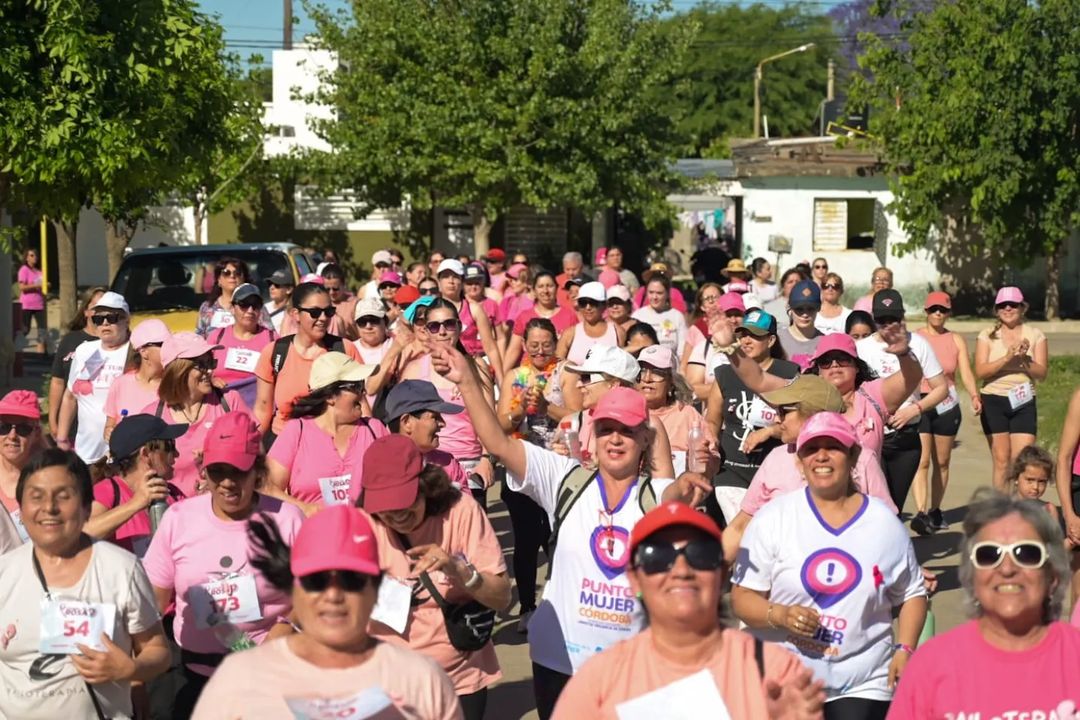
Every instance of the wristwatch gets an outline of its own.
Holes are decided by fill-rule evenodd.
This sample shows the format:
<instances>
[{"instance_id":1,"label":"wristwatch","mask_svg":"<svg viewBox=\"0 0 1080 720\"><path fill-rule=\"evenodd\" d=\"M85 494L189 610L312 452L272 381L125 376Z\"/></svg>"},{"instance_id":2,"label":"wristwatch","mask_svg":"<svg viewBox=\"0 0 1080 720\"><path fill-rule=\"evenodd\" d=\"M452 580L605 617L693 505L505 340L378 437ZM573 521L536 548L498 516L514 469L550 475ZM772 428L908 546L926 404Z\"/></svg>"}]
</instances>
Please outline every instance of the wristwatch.
<instances>
[{"instance_id":1,"label":"wristwatch","mask_svg":"<svg viewBox=\"0 0 1080 720\"><path fill-rule=\"evenodd\" d=\"M479 586L483 581L482 575L475 567L472 563L467 560L466 559L465 564L466 569L471 573L468 580L464 582L464 587L469 590L472 590Z\"/></svg>"}]
</instances>

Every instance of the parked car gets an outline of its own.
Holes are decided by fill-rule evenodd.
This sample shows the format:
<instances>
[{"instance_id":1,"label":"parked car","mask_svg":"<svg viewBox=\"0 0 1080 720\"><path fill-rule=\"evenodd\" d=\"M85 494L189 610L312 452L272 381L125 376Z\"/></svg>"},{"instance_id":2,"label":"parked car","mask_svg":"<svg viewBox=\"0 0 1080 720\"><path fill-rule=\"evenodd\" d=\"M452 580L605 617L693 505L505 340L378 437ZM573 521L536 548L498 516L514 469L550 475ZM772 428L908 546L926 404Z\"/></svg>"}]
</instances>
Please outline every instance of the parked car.
<instances>
[{"instance_id":1,"label":"parked car","mask_svg":"<svg viewBox=\"0 0 1080 720\"><path fill-rule=\"evenodd\" d=\"M132 326L145 319L155 317L165 322L173 332L195 329L199 309L213 285L213 267L223 257L234 257L245 262L251 273L251 280L261 289L264 300L268 300L267 278L275 272L284 269L290 272L296 280L313 271L308 258L299 246L289 243L267 243L195 246L158 247L135 250L125 257L112 283L111 289L125 296L132 313Z\"/></svg>"}]
</instances>

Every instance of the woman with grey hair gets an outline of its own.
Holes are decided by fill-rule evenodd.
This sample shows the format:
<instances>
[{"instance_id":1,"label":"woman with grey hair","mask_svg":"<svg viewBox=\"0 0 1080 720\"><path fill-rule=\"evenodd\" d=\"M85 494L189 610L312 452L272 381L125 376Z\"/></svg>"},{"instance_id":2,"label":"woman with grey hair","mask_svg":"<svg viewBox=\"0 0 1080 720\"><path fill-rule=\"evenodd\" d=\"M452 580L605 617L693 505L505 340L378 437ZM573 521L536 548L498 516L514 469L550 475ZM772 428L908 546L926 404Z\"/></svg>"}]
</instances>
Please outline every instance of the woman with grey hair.
<instances>
[{"instance_id":1,"label":"woman with grey hair","mask_svg":"<svg viewBox=\"0 0 1080 720\"><path fill-rule=\"evenodd\" d=\"M964 524L965 538L961 551L960 578L975 619L929 641L910 659L894 698L889 717L906 718L970 717L1048 717L1074 718L1080 695L1080 631L1059 620L1069 575L1061 530L1041 504L984 489L976 492Z\"/></svg>"}]
</instances>

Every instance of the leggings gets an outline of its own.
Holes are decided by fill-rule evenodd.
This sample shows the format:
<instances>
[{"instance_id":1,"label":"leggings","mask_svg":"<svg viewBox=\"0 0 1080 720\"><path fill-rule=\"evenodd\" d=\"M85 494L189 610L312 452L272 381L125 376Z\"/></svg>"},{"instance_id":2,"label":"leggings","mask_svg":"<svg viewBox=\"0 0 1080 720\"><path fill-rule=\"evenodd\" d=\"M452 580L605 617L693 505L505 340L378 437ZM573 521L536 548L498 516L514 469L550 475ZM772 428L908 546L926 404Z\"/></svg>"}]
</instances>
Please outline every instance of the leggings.
<instances>
[{"instance_id":1,"label":"leggings","mask_svg":"<svg viewBox=\"0 0 1080 720\"><path fill-rule=\"evenodd\" d=\"M521 612L536 610L536 592L538 565L538 552L542 546L547 553L550 533L548 518L542 508L526 495L511 490L503 483L501 491L501 498L509 512L514 540L514 549L512 562L515 581L517 585Z\"/></svg>"},{"instance_id":2,"label":"leggings","mask_svg":"<svg viewBox=\"0 0 1080 720\"><path fill-rule=\"evenodd\" d=\"M458 700L463 712L464 720L483 720L486 708L488 696L488 688L484 688L476 692L465 695L458 695Z\"/></svg>"},{"instance_id":3,"label":"leggings","mask_svg":"<svg viewBox=\"0 0 1080 720\"><path fill-rule=\"evenodd\" d=\"M824 720L885 720L890 706L890 702L861 698L840 698L826 703L824 707Z\"/></svg>"},{"instance_id":4,"label":"leggings","mask_svg":"<svg viewBox=\"0 0 1080 720\"><path fill-rule=\"evenodd\" d=\"M919 465L921 454L921 445L917 425L909 425L893 433L885 435L882 452L882 465L892 499L897 508L898 512L902 512L906 499Z\"/></svg>"},{"instance_id":5,"label":"leggings","mask_svg":"<svg viewBox=\"0 0 1080 720\"><path fill-rule=\"evenodd\" d=\"M534 692L539 720L550 720L561 692L572 676L542 666L532 662Z\"/></svg>"}]
</instances>

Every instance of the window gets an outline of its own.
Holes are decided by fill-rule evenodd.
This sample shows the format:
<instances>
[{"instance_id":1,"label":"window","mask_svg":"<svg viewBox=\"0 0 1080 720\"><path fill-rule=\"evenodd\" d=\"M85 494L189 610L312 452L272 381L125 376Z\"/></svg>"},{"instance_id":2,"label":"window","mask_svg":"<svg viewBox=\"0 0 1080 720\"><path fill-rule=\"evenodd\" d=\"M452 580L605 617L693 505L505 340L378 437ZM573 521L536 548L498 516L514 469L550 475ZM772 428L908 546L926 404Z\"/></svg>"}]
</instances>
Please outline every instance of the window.
<instances>
[{"instance_id":1,"label":"window","mask_svg":"<svg viewBox=\"0 0 1080 720\"><path fill-rule=\"evenodd\" d=\"M864 250L873 250L875 241L875 223L877 202L873 199L816 199L814 208L813 245L815 251Z\"/></svg>"}]
</instances>

